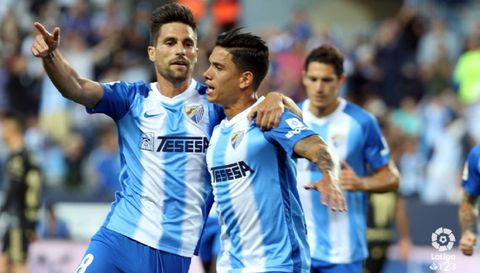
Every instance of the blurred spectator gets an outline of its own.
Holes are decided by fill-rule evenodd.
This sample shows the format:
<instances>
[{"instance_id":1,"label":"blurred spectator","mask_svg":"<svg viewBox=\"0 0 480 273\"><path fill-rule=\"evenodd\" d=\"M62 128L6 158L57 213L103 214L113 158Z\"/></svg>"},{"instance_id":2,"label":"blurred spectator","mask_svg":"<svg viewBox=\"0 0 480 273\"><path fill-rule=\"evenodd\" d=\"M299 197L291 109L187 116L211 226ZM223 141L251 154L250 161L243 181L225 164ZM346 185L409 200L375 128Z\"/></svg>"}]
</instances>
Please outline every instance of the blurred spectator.
<instances>
[{"instance_id":1,"label":"blurred spectator","mask_svg":"<svg viewBox=\"0 0 480 273\"><path fill-rule=\"evenodd\" d=\"M469 104L479 101L480 97L480 35L478 36L473 36L468 39L467 51L461 55L455 68L454 75L454 81L458 84L459 88L458 95L461 102Z\"/></svg>"},{"instance_id":2,"label":"blurred spectator","mask_svg":"<svg viewBox=\"0 0 480 273\"><path fill-rule=\"evenodd\" d=\"M433 20L431 24L430 30L421 37L417 55L417 62L421 69L431 69L435 64L435 60L442 56L446 58L450 64L453 64L459 55L462 46L460 43L461 39L451 31L447 27L444 21L438 18Z\"/></svg>"},{"instance_id":3,"label":"blurred spectator","mask_svg":"<svg viewBox=\"0 0 480 273\"><path fill-rule=\"evenodd\" d=\"M448 94L444 94L440 96L436 96L429 98L423 102L420 109L422 116L421 150L425 157L429 160L431 156L433 148L438 139L440 139L446 127L447 123L451 120L453 113L452 107L448 105L448 100L447 98Z\"/></svg>"},{"instance_id":4,"label":"blurred spectator","mask_svg":"<svg viewBox=\"0 0 480 273\"><path fill-rule=\"evenodd\" d=\"M459 174L461 169L462 161L464 157L462 144L461 142L466 132L465 122L454 115L450 119L446 125L435 140L433 147L432 156L426 167L425 187L421 196L423 201L430 204L445 202L459 202L459 193L458 183L460 178Z\"/></svg>"},{"instance_id":5,"label":"blurred spectator","mask_svg":"<svg viewBox=\"0 0 480 273\"><path fill-rule=\"evenodd\" d=\"M416 137L409 136L403 139L400 153L397 161L401 175L401 181L399 191L403 196L414 196L418 195L421 190L424 186L425 176L425 171L426 161L424 157L420 152L418 148L418 142Z\"/></svg>"},{"instance_id":6,"label":"blurred spectator","mask_svg":"<svg viewBox=\"0 0 480 273\"><path fill-rule=\"evenodd\" d=\"M6 83L6 88L5 88L9 105L13 109L22 113L28 117L38 115L41 85L40 80L30 75L27 70L27 60L21 53L17 51L10 56L6 63L6 66L10 75Z\"/></svg>"},{"instance_id":7,"label":"blurred spectator","mask_svg":"<svg viewBox=\"0 0 480 273\"><path fill-rule=\"evenodd\" d=\"M382 23L377 33L376 41L375 58L376 62L381 73L381 77L379 78L378 91L378 96L390 107L396 107L400 99L400 94L395 93L399 90L396 87L400 79L400 69L402 62L404 59L404 55L398 41L400 26L398 22L392 19L389 19Z\"/></svg>"},{"instance_id":8,"label":"blurred spectator","mask_svg":"<svg viewBox=\"0 0 480 273\"><path fill-rule=\"evenodd\" d=\"M241 2L238 0L212 0L211 7L212 14L213 20L218 29L220 33L224 32L236 27L239 21L241 14Z\"/></svg>"},{"instance_id":9,"label":"blurred spectator","mask_svg":"<svg viewBox=\"0 0 480 273\"><path fill-rule=\"evenodd\" d=\"M43 218L39 222L36 229L36 234L39 239L61 239L65 240L70 239L69 231L67 225L65 221L57 217L55 211L54 204L48 203L45 207L45 214Z\"/></svg>"},{"instance_id":10,"label":"blurred spectator","mask_svg":"<svg viewBox=\"0 0 480 273\"><path fill-rule=\"evenodd\" d=\"M7 185L5 199L3 203L0 207L0 214L8 213L8 228L2 240L3 244L0 257L0 272L27 273L26 263L29 245L35 238L35 228L38 218L38 212L41 201L42 180L42 176L33 155L26 149L24 140L25 124L23 117L19 114L13 112L9 112L4 115L1 121L3 125L2 137L10 152L6 162Z\"/></svg>"},{"instance_id":11,"label":"blurred spectator","mask_svg":"<svg viewBox=\"0 0 480 273\"><path fill-rule=\"evenodd\" d=\"M92 185L92 189L98 200L110 202L114 200L115 192L121 189L119 181L119 177L121 168L120 163L120 159L118 151L118 139L116 129L112 121L107 123L104 123L100 130L100 144L91 153L87 161L87 167L91 176L89 179Z\"/></svg>"},{"instance_id":12,"label":"blurred spectator","mask_svg":"<svg viewBox=\"0 0 480 273\"><path fill-rule=\"evenodd\" d=\"M361 34L357 39L357 40L351 54L351 59L353 63L353 71L347 78L347 95L351 101L360 105L365 105L366 101L378 93L377 84L381 76L381 72L378 68L375 62L375 50L368 37Z\"/></svg>"},{"instance_id":13,"label":"blurred spectator","mask_svg":"<svg viewBox=\"0 0 480 273\"><path fill-rule=\"evenodd\" d=\"M67 170L67 166L65 160L65 156L63 151L58 144L51 139L47 137L45 141L41 147L41 151L39 154L39 163L41 168L44 173L45 179L45 183L47 187L58 188L62 188L64 185L64 181L66 174Z\"/></svg>"},{"instance_id":14,"label":"blurred spectator","mask_svg":"<svg viewBox=\"0 0 480 273\"><path fill-rule=\"evenodd\" d=\"M81 134L74 132L70 132L63 142L63 147L67 169L65 180L65 185L68 190L74 191L78 190L82 190L84 186L84 172L85 150L85 142L84 138Z\"/></svg>"},{"instance_id":15,"label":"blurred spectator","mask_svg":"<svg viewBox=\"0 0 480 273\"><path fill-rule=\"evenodd\" d=\"M60 20L60 25L65 33L75 33L83 37L90 45L95 43L94 38L95 38L92 29L92 19L89 12L89 1L79 0L74 0L72 4L66 8L66 11L63 15Z\"/></svg>"},{"instance_id":16,"label":"blurred spectator","mask_svg":"<svg viewBox=\"0 0 480 273\"><path fill-rule=\"evenodd\" d=\"M421 125L421 116L414 98L412 97L406 97L401 100L400 104L400 108L393 110L389 118L392 125L397 127L401 129L403 134L412 137L417 137L420 135Z\"/></svg>"},{"instance_id":17,"label":"blurred spectator","mask_svg":"<svg viewBox=\"0 0 480 273\"><path fill-rule=\"evenodd\" d=\"M92 26L94 33L96 41L103 41L113 35L118 35L118 33L122 33L123 28L125 27L127 22L126 11L119 6L122 3L119 1L111 0L107 0L105 7L101 9L96 10L92 20Z\"/></svg>"},{"instance_id":18,"label":"blurred spectator","mask_svg":"<svg viewBox=\"0 0 480 273\"><path fill-rule=\"evenodd\" d=\"M199 22L201 21L205 14L207 0L177 0L178 3L182 5L186 6L190 8L196 21Z\"/></svg>"}]
</instances>

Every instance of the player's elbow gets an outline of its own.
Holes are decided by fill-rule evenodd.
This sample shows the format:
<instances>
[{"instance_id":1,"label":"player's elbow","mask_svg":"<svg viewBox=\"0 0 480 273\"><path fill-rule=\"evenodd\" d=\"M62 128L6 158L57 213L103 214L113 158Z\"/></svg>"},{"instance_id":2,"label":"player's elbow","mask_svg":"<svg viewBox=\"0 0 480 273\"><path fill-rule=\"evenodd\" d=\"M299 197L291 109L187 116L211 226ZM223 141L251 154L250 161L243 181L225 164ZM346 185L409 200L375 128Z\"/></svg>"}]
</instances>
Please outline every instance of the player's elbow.
<instances>
[{"instance_id":1,"label":"player's elbow","mask_svg":"<svg viewBox=\"0 0 480 273\"><path fill-rule=\"evenodd\" d=\"M394 174L392 180L391 187L391 191L397 191L399 189L400 183L400 176L398 174Z\"/></svg>"},{"instance_id":2,"label":"player's elbow","mask_svg":"<svg viewBox=\"0 0 480 273\"><path fill-rule=\"evenodd\" d=\"M385 191L396 191L399 189L400 181L400 177L399 172L391 169L387 172L387 177L388 178L385 180L389 182L385 184L388 186L386 187Z\"/></svg>"}]
</instances>

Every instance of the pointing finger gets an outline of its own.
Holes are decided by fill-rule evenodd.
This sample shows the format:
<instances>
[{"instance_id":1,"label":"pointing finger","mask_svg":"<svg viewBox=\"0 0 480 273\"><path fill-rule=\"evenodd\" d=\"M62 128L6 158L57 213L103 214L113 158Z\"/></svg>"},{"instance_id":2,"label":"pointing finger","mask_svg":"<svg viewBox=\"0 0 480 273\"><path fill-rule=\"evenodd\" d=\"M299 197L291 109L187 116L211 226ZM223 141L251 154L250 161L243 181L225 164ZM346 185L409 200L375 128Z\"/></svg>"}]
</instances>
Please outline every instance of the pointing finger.
<instances>
[{"instance_id":1,"label":"pointing finger","mask_svg":"<svg viewBox=\"0 0 480 273\"><path fill-rule=\"evenodd\" d=\"M35 21L34 26L39 32L41 34L44 36L49 36L51 35L47 30L41 23L37 22L36 23Z\"/></svg>"}]
</instances>

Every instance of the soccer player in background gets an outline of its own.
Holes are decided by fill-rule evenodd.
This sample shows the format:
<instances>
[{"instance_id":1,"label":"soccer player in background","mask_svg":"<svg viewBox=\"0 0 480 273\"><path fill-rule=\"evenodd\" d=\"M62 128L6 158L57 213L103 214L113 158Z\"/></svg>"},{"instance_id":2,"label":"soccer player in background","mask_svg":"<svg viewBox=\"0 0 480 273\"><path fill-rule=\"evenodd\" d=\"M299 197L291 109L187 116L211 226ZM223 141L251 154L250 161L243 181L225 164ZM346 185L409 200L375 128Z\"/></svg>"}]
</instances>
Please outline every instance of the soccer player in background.
<instances>
[{"instance_id":1,"label":"soccer player in background","mask_svg":"<svg viewBox=\"0 0 480 273\"><path fill-rule=\"evenodd\" d=\"M61 30L57 27L50 34L40 22L33 25L39 32L32 46L32 54L42 59L43 65L49 77L63 96L87 107L88 113L103 113L111 117L116 123L118 132L122 167L119 180L123 190L116 193L116 199L103 225L93 237L83 259L75 272L110 272L187 272L198 242L209 207L211 188L206 167L205 154L213 127L224 117L223 110L219 107L207 102L204 87L191 77L198 53L196 24L189 9L175 3L169 3L154 10L151 19L148 57L155 64L156 82L151 83L137 82L129 83L121 81L103 84L81 77L68 63L58 49ZM273 93L263 109L256 109L261 121L256 123L263 128L275 123L283 110L282 97Z\"/></svg>"},{"instance_id":2,"label":"soccer player in background","mask_svg":"<svg viewBox=\"0 0 480 273\"><path fill-rule=\"evenodd\" d=\"M325 273L341 272L360 273L363 269L363 262L368 256L366 234L368 193L394 191L399 187L399 173L391 158L387 144L382 134L377 121L373 116L359 107L339 97L339 90L345 79L343 68L343 57L339 50L329 45L323 45L309 52L304 65L303 80L307 95L307 100L301 103L304 121L312 130L316 132L335 150L341 161L342 167L339 180L342 186L349 209L347 213L332 212L324 207L317 207L317 203L324 200L317 192L300 191L300 195L305 214L312 260L312 273ZM305 160L299 159L297 167L297 175L299 189L303 184L321 179L324 175L321 169ZM374 175L367 175L371 169Z\"/></svg>"},{"instance_id":3,"label":"soccer player in background","mask_svg":"<svg viewBox=\"0 0 480 273\"><path fill-rule=\"evenodd\" d=\"M0 120L3 124L2 137L10 152L6 162L7 189L5 202L0 206L0 214L4 213L8 213L9 224L6 232L3 238L3 245L0 257L0 273L27 273L27 268L26 263L29 244L35 240L35 229L39 215L39 209L41 201L42 177L40 170L31 152L26 149L24 140L25 124L22 116L16 113L8 112Z\"/></svg>"},{"instance_id":4,"label":"soccer player in background","mask_svg":"<svg viewBox=\"0 0 480 273\"><path fill-rule=\"evenodd\" d=\"M260 37L234 29L219 36L209 59L210 66L204 74L208 100L224 107L226 118L214 130L207 153L207 164L211 174L214 196L222 232L221 239L221 249L217 264L217 272L310 272L309 248L307 242L304 217L296 186L294 157L299 156L309 159L326 174L321 181L305 185L309 189L317 189L323 197L323 203L341 211L345 210L345 201L337 183L338 161L336 170L333 156L325 142L316 134L307 128L297 116L289 112L283 113L278 127L267 131L260 131L247 117L250 109L261 101L256 95L256 90L267 73L269 64L269 53L268 48Z\"/></svg>"},{"instance_id":5,"label":"soccer player in background","mask_svg":"<svg viewBox=\"0 0 480 273\"><path fill-rule=\"evenodd\" d=\"M459 219L462 233L460 241L460 249L464 255L471 256L473 253L476 242L477 236L475 232L477 232L477 221L478 214L477 201L480 194L480 145L476 145L470 152L466 161L463 174L463 195L459 210Z\"/></svg>"}]
</instances>

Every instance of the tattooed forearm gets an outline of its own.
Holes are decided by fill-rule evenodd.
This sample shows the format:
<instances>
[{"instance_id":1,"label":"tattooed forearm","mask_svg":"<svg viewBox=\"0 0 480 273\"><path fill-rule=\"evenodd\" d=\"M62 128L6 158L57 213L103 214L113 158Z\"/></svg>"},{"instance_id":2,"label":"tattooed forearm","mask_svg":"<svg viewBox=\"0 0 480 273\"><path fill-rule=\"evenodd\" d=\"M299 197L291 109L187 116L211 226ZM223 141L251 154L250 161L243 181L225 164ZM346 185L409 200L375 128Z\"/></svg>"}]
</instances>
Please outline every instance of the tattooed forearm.
<instances>
[{"instance_id":1,"label":"tattooed forearm","mask_svg":"<svg viewBox=\"0 0 480 273\"><path fill-rule=\"evenodd\" d=\"M464 193L461 204L460 203L459 214L459 219L462 232L462 233L466 231L473 231L476 225L477 219L477 213L475 208L475 204L476 198L473 197L466 193Z\"/></svg>"},{"instance_id":2,"label":"tattooed forearm","mask_svg":"<svg viewBox=\"0 0 480 273\"><path fill-rule=\"evenodd\" d=\"M300 156L309 160L313 163L318 166L322 173L329 173L329 172L333 175L338 175L338 173L333 156L334 156L326 143L317 135L313 135L303 139L296 144L294 148L295 153Z\"/></svg>"},{"instance_id":3,"label":"tattooed forearm","mask_svg":"<svg viewBox=\"0 0 480 273\"><path fill-rule=\"evenodd\" d=\"M317 162L315 162L316 164L320 169L323 173L332 172L334 168L334 164L331 153L326 145L324 145L320 150L318 153Z\"/></svg>"}]
</instances>

